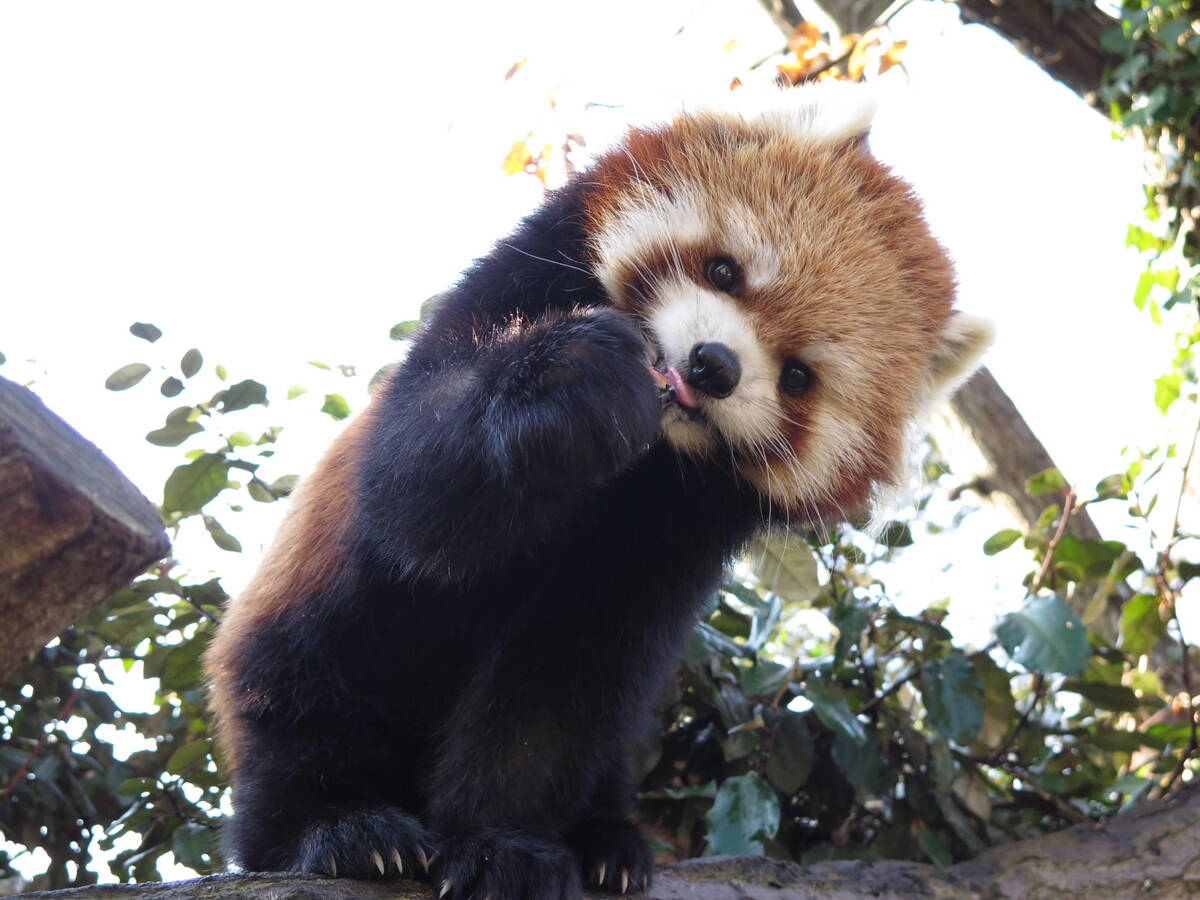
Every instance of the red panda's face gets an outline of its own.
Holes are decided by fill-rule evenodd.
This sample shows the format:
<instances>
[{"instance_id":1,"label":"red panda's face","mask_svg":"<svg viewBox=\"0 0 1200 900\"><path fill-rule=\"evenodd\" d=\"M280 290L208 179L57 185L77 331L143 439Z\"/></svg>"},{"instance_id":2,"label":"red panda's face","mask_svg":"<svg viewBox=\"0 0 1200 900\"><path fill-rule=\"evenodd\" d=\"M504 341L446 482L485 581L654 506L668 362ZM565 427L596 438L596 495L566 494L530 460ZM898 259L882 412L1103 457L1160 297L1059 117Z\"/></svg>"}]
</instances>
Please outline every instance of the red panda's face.
<instances>
[{"instance_id":1,"label":"red panda's face","mask_svg":"<svg viewBox=\"0 0 1200 900\"><path fill-rule=\"evenodd\" d=\"M870 99L844 85L797 90L788 109L748 118L717 114L684 117L657 131L635 131L585 177L595 186L587 208L594 266L615 305L640 319L661 350L658 367L674 399L663 414L666 439L682 453L720 456L781 507L816 519L857 511L876 486L894 480L901 469L910 422L940 385L968 370L988 339L987 326L952 312L953 275L943 250L930 235L912 191L867 153L862 142L871 113Z\"/></svg>"}]
</instances>

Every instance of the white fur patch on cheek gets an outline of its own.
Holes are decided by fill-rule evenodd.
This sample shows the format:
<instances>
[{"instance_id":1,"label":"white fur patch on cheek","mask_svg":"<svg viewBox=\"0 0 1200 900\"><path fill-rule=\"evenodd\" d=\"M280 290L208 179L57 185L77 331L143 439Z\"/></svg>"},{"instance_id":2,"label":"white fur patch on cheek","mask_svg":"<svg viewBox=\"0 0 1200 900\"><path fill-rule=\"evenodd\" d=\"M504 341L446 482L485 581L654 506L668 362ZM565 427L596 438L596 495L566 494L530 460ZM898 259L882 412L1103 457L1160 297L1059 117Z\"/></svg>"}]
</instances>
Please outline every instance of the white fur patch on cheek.
<instances>
[{"instance_id":1,"label":"white fur patch on cheek","mask_svg":"<svg viewBox=\"0 0 1200 900\"><path fill-rule=\"evenodd\" d=\"M648 257L702 240L711 232L700 203L684 186L673 187L670 197L646 185L642 185L592 240L598 261L597 275L611 298L618 298L622 295L621 264Z\"/></svg>"},{"instance_id":2,"label":"white fur patch on cheek","mask_svg":"<svg viewBox=\"0 0 1200 900\"><path fill-rule=\"evenodd\" d=\"M690 282L675 282L660 289L658 304L650 311L649 321L663 349L666 361L686 374L690 352L698 344L714 342L724 344L737 356L741 369L739 382L731 395L720 400L700 395L703 414L721 433L730 444L743 447L762 447L779 438L782 412L777 395L778 367L760 341L752 323L731 299L703 289ZM690 451L695 443L689 436L687 446L677 444L678 449Z\"/></svg>"},{"instance_id":3,"label":"white fur patch on cheek","mask_svg":"<svg viewBox=\"0 0 1200 900\"><path fill-rule=\"evenodd\" d=\"M868 442L868 435L856 421L819 405L810 416L807 425L809 433L802 457L760 469L754 473L754 480L758 488L780 504L806 512L827 506L833 499L829 486L839 483L846 473L860 472L865 463L860 451Z\"/></svg>"}]
</instances>

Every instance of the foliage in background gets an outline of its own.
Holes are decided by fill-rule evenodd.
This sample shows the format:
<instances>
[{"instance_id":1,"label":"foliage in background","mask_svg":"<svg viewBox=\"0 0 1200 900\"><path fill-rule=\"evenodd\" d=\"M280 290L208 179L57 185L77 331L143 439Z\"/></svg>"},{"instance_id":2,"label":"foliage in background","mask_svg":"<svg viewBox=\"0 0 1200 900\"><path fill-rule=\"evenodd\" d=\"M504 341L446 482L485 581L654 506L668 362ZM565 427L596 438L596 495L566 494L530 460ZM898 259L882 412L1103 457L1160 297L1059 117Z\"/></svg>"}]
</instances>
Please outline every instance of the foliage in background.
<instances>
[{"instance_id":1,"label":"foliage in background","mask_svg":"<svg viewBox=\"0 0 1200 900\"><path fill-rule=\"evenodd\" d=\"M169 557L75 623L0 688L0 836L31 851L42 849L50 861L35 887L58 888L94 882L97 874L87 868L94 853L108 859L112 873L123 880L157 880L159 861L167 854L202 875L223 868L215 833L227 784L208 734L200 658L228 597L218 578L196 576L187 563ZM242 410L269 405L266 386L250 378L231 383L223 365L210 371L223 386L212 395L192 381L205 365L201 352L192 348L177 363L159 366L159 394L180 402L145 439L184 458L166 479L159 507L174 545L183 527L199 525L222 551L241 552L241 543L217 517L217 499L236 516L247 503L271 504L289 495L297 476L264 477L282 429L270 426L254 435L240 428ZM109 693L115 679L132 683L152 678L154 712L122 710ZM152 366L138 362L121 367L104 381L111 392L150 386ZM351 412L342 394L324 393L320 411L336 420ZM151 323L136 323L129 329L134 336L154 344L163 334ZM332 377L354 376L353 368L313 363ZM0 879L14 877L13 860L0 850ZM144 746L121 760L113 744ZM288 390L288 401L307 392L298 384Z\"/></svg>"},{"instance_id":2,"label":"foliage in background","mask_svg":"<svg viewBox=\"0 0 1200 900\"><path fill-rule=\"evenodd\" d=\"M945 490L946 468L932 455L916 519L885 530L879 541L849 526L829 535L778 534L762 541L716 597L661 705L660 728L636 754L643 781L638 813L668 856L759 851L809 862L834 857L928 859L943 865L1001 842L1100 818L1139 798L1172 790L1197 771L1196 651L1185 640L1175 614L1181 592L1200 572L1195 540L1180 522L1176 473L1191 467L1194 447L1142 451L1081 501L1055 472L1034 478L1029 490L1046 498L1046 512L1033 529L1000 531L980 552L1032 551L1033 570L1010 591L1025 604L1000 622L986 647L965 647L944 626L943 606L903 616L889 597L887 562L940 527L923 512L931 492ZM65 632L0 690L0 835L30 853L43 850L49 862L38 888L90 883L92 854L114 855L111 870L122 879L152 880L167 853L201 874L221 867L214 833L227 787L206 728L198 660L226 598L219 579L196 578L182 562L168 559ZM1183 322L1172 371L1156 384L1156 400L1165 413L1180 396L1195 399L1199 239L1194 228L1200 175L1200 38L1189 3L1126 0L1105 46L1123 57L1104 90L1116 123L1143 132L1160 167L1147 194L1147 222L1130 227L1129 242L1148 256L1133 300L1158 320L1164 311ZM239 412L269 402L263 384L244 379L198 401L193 379L205 363L193 350L164 373L158 392L182 400L146 440L186 457L166 481L161 508L171 532L200 523L218 548L237 553L241 543L217 517L217 499L272 503L288 495L295 478L262 476L280 437L276 429L238 430ZM897 62L903 46L874 29L841 38L806 25L794 31L772 77L789 81L880 72ZM1126 504L1131 528L1129 542L1075 540L1059 527L1080 503ZM578 134L537 146L516 141L504 165L549 183L568 170ZM157 680L155 712L122 711L106 689L121 670ZM1091 628L1112 595L1123 597L1119 635L1109 642ZM151 375L151 366L136 362L110 375L111 390L130 389ZM350 412L344 397L331 390L320 411L339 420ZM118 761L118 732L139 734L145 747ZM1175 514L1165 527L1150 524L1159 497ZM140 322L133 335L153 343L162 333ZM12 859L0 852L0 879L13 875ZM401 323L392 336L406 338L416 323Z\"/></svg>"}]
</instances>

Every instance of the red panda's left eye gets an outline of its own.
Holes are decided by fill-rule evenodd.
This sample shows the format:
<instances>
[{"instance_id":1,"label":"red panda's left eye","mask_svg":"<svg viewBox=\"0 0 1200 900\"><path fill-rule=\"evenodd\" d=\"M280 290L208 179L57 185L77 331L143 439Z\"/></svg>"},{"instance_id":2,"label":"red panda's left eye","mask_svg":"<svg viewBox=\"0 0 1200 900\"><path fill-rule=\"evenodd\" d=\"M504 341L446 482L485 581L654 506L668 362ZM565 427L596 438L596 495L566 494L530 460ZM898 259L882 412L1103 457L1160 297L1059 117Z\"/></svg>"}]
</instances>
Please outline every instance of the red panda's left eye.
<instances>
[{"instance_id":1,"label":"red panda's left eye","mask_svg":"<svg viewBox=\"0 0 1200 900\"><path fill-rule=\"evenodd\" d=\"M712 286L723 292L728 292L734 289L740 281L740 271L735 263L731 259L724 257L717 257L707 261L705 274L707 279Z\"/></svg>"}]
</instances>

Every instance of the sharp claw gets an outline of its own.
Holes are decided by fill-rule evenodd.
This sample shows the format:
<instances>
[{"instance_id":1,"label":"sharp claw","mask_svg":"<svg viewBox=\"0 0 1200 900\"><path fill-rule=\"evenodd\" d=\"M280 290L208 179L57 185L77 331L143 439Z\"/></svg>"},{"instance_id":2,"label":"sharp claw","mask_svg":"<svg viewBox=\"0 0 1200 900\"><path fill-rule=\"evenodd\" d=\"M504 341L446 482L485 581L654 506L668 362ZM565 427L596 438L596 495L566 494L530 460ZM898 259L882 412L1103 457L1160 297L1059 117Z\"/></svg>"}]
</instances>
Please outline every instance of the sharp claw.
<instances>
[{"instance_id":1,"label":"sharp claw","mask_svg":"<svg viewBox=\"0 0 1200 900\"><path fill-rule=\"evenodd\" d=\"M603 885L606 872L606 863L601 862L597 869L597 884Z\"/></svg>"},{"instance_id":2,"label":"sharp claw","mask_svg":"<svg viewBox=\"0 0 1200 900\"><path fill-rule=\"evenodd\" d=\"M381 876L385 874L385 868L383 860L379 852L373 849L371 853L372 860L379 873Z\"/></svg>"},{"instance_id":3,"label":"sharp claw","mask_svg":"<svg viewBox=\"0 0 1200 900\"><path fill-rule=\"evenodd\" d=\"M336 860L332 854L328 856L328 866L330 870L332 877L337 877L337 869Z\"/></svg>"},{"instance_id":4,"label":"sharp claw","mask_svg":"<svg viewBox=\"0 0 1200 900\"><path fill-rule=\"evenodd\" d=\"M416 848L416 853L419 861L424 871L428 873L430 865L430 861L427 857L424 848L418 844Z\"/></svg>"},{"instance_id":5,"label":"sharp claw","mask_svg":"<svg viewBox=\"0 0 1200 900\"><path fill-rule=\"evenodd\" d=\"M391 851L391 857L397 868L398 874L403 874L403 860L397 848L393 847Z\"/></svg>"},{"instance_id":6,"label":"sharp claw","mask_svg":"<svg viewBox=\"0 0 1200 900\"><path fill-rule=\"evenodd\" d=\"M438 895L439 899L445 897L450 891L452 887L452 883L451 879L446 879L442 884Z\"/></svg>"},{"instance_id":7,"label":"sharp claw","mask_svg":"<svg viewBox=\"0 0 1200 900\"><path fill-rule=\"evenodd\" d=\"M629 882L629 875L627 870L622 869L620 878L621 884L621 893L623 894L627 893Z\"/></svg>"}]
</instances>

